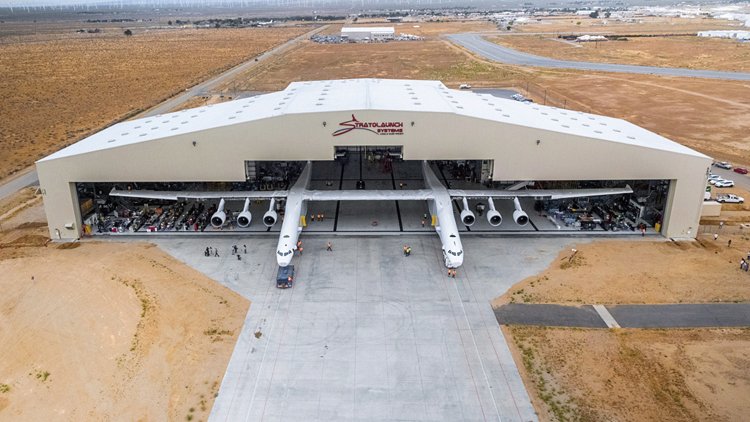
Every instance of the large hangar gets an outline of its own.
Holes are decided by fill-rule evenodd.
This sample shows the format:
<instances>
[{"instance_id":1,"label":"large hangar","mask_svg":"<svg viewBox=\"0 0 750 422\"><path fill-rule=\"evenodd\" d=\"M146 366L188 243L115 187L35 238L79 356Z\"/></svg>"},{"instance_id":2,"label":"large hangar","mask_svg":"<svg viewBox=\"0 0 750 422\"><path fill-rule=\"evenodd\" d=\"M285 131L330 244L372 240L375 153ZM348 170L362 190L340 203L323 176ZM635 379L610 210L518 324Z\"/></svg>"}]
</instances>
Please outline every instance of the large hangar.
<instances>
[{"instance_id":1,"label":"large hangar","mask_svg":"<svg viewBox=\"0 0 750 422\"><path fill-rule=\"evenodd\" d=\"M439 81L357 79L291 83L284 91L117 124L36 162L52 239L76 239L84 234L159 231L212 231L211 215L224 209L224 194L227 198L228 222L216 220L222 230L268 231L258 220L238 220L242 211L265 209L284 211L284 194L270 194L291 188L304 175L311 183L301 188L303 202L319 200L337 204L342 198L332 194L313 197L309 190L319 186L320 191L388 189L411 192L382 198L391 202L431 198L432 181L439 179L448 188L460 230L470 231L461 211L470 208L482 215L493 200L466 193L495 188L498 210L507 215L523 207L536 231L644 229L674 238L695 238L711 158L623 120L499 98L490 95L450 89ZM590 195L578 201L567 196L530 194L530 188L549 191L611 189L609 196ZM512 222L474 227L480 232L516 229ZM427 219L427 226L439 224L433 208L413 211ZM367 181L362 168L391 174L381 181ZM300 228L311 222L306 209L302 210ZM129 222L105 225L105 215ZM140 195L136 192L172 192L171 196ZM180 195L173 191L199 191L205 195ZM342 199L373 200L367 196L357 195ZM626 186L630 194L615 195ZM230 192L247 192L245 199Z\"/></svg>"}]
</instances>

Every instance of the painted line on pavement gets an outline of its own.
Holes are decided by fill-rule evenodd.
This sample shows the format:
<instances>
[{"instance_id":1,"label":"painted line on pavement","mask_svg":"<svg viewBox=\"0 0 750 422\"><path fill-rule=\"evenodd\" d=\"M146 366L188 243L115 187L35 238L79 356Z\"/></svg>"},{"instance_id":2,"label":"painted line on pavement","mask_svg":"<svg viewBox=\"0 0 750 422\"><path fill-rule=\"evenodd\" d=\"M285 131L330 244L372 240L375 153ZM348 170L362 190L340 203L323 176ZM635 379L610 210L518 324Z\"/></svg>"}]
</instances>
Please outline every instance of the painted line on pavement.
<instances>
[{"instance_id":1,"label":"painted line on pavement","mask_svg":"<svg viewBox=\"0 0 750 422\"><path fill-rule=\"evenodd\" d=\"M608 328L621 328L620 326L604 305L593 305L593 307L605 323Z\"/></svg>"}]
</instances>

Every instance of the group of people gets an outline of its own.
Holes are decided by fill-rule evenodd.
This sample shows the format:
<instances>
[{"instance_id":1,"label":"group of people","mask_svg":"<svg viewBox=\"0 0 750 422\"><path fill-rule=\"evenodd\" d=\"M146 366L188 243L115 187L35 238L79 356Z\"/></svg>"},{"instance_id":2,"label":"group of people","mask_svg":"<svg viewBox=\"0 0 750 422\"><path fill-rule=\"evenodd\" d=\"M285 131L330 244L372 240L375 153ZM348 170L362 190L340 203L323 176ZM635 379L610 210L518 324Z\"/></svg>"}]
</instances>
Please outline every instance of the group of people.
<instances>
[{"instance_id":1,"label":"group of people","mask_svg":"<svg viewBox=\"0 0 750 422\"><path fill-rule=\"evenodd\" d=\"M324 220L325 216L323 213L313 214L311 212L310 217L308 223L310 223L316 221L321 222Z\"/></svg>"},{"instance_id":2,"label":"group of people","mask_svg":"<svg viewBox=\"0 0 750 422\"><path fill-rule=\"evenodd\" d=\"M218 250L218 248L207 246L204 251L204 256L209 257L211 256L216 257L220 257ZM232 254L237 256L237 260L241 260L240 250L238 245L232 245ZM247 246L243 244L242 246L244 254L247 254Z\"/></svg>"},{"instance_id":3,"label":"group of people","mask_svg":"<svg viewBox=\"0 0 750 422\"><path fill-rule=\"evenodd\" d=\"M746 271L744 272L748 272L750 265L750 252L748 252L747 257L748 258L741 258L740 265L740 269Z\"/></svg>"}]
</instances>

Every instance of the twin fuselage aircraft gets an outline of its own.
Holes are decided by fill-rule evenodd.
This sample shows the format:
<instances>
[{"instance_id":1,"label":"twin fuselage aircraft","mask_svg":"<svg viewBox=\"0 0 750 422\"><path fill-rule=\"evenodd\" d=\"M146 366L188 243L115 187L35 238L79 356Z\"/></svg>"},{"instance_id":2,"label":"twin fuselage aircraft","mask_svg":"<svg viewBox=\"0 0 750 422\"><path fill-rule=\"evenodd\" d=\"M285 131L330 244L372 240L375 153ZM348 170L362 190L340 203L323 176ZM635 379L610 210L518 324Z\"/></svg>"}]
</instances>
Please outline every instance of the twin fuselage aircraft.
<instances>
[{"instance_id":1,"label":"twin fuselage aircraft","mask_svg":"<svg viewBox=\"0 0 750 422\"><path fill-rule=\"evenodd\" d=\"M285 212L276 253L277 264L283 268L291 263L300 234L304 227L308 201L427 201L432 220L432 224L441 241L445 267L458 269L464 262L464 252L453 211L453 199L461 199L463 207L459 217L465 226L472 226L477 218L469 208L468 199L487 199L489 209L486 215L489 224L495 227L501 225L503 218L495 208L494 200L513 200L514 206L513 219L518 226L528 225L529 219L518 198L527 197L550 200L583 197L627 194L632 192L631 187L608 189L545 190L471 190L447 189L439 180L427 162L422 161L422 170L426 189L406 190L309 190L312 167L312 163L308 161L295 184L287 191L237 191L211 192L185 191L111 190L110 196L165 200L196 200L219 199L218 210L211 216L210 223L218 228L225 224L227 217L225 208L227 200L244 200L243 209L236 218L237 225L244 228L251 224L252 218L249 208L251 199L270 199L269 209L263 216L263 224L270 228L277 223L278 217L275 204L278 199L286 199Z\"/></svg>"}]
</instances>

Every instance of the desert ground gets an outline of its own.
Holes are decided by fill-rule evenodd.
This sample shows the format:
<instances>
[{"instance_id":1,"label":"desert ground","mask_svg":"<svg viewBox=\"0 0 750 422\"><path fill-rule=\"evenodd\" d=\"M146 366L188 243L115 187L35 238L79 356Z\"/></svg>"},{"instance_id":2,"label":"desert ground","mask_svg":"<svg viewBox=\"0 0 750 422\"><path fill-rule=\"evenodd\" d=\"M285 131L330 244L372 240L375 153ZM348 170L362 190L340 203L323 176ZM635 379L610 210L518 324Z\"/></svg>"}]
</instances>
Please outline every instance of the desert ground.
<instances>
[{"instance_id":1,"label":"desert ground","mask_svg":"<svg viewBox=\"0 0 750 422\"><path fill-rule=\"evenodd\" d=\"M743 329L639 330L606 330L512 326L502 328L506 338L513 339L511 348L541 421L688 421L744 421L750 408L747 398L750 392L750 331Z\"/></svg>"},{"instance_id":2,"label":"desert ground","mask_svg":"<svg viewBox=\"0 0 750 422\"><path fill-rule=\"evenodd\" d=\"M122 31L113 29L100 34L87 34L71 39L68 32L59 35L64 39L39 41L21 36L21 42L0 43L0 94L4 98L0 111L0 179L23 169L36 160L107 126L150 107L192 85L261 53L308 30L302 26L284 28L135 30L131 37L124 36Z\"/></svg>"},{"instance_id":3,"label":"desert ground","mask_svg":"<svg viewBox=\"0 0 750 422\"><path fill-rule=\"evenodd\" d=\"M246 300L149 244L141 243L50 243L39 197L31 190L25 190L14 197L0 202L0 297L0 341L4 345L3 358L0 362L0 420L206 420L249 306Z\"/></svg>"}]
</instances>

